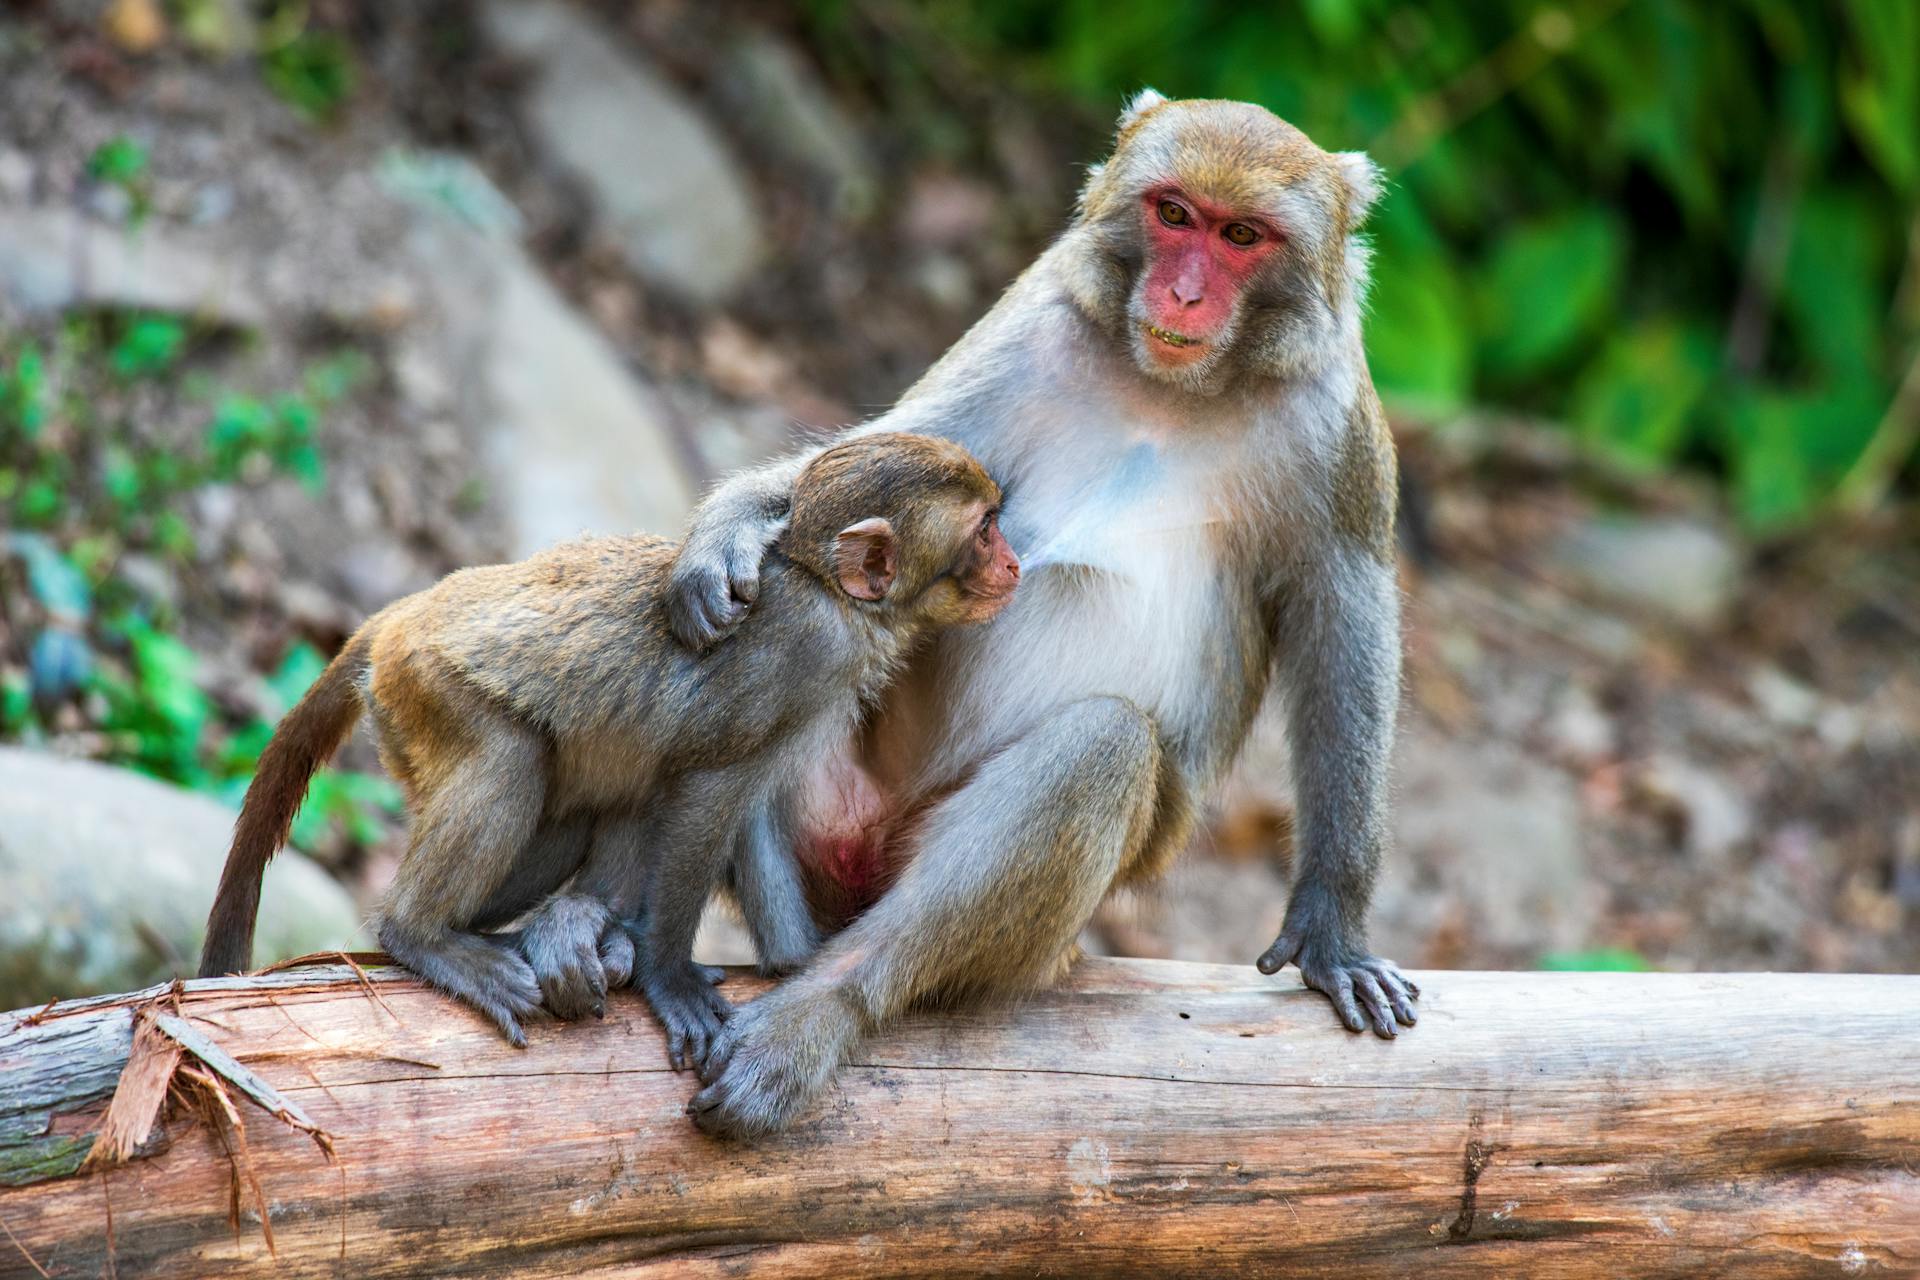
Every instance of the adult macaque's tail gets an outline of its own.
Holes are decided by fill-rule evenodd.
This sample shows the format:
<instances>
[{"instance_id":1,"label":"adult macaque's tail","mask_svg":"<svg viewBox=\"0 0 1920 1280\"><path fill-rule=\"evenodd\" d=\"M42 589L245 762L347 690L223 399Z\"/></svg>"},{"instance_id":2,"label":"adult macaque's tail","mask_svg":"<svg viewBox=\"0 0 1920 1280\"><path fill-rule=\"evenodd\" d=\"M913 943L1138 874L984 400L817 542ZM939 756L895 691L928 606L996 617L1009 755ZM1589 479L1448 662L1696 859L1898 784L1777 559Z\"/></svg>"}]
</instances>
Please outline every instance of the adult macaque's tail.
<instances>
[{"instance_id":1,"label":"adult macaque's tail","mask_svg":"<svg viewBox=\"0 0 1920 1280\"><path fill-rule=\"evenodd\" d=\"M314 773L331 756L357 720L362 706L356 684L368 666L369 630L362 627L274 731L247 792L207 925L199 972L202 977L242 972L249 968L263 872L274 852L284 843Z\"/></svg>"}]
</instances>

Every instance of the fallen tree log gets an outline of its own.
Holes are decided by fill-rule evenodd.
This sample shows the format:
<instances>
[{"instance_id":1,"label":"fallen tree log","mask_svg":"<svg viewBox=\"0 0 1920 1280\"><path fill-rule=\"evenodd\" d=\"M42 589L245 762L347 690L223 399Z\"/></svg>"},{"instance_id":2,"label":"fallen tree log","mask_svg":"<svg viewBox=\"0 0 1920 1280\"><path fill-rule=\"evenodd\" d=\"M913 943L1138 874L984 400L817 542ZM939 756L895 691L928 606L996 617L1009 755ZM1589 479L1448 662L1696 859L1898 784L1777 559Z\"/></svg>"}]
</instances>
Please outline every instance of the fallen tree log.
<instances>
[{"instance_id":1,"label":"fallen tree log","mask_svg":"<svg viewBox=\"0 0 1920 1280\"><path fill-rule=\"evenodd\" d=\"M666 1070L662 1037L637 999L616 999L604 1023L534 1027L528 1050L512 1050L477 1017L393 970L322 965L0 1016L0 1276L546 1276L1212 1275L1627 1276L1920 1275L1920 977L1423 973L1422 1023L1391 1043L1340 1031L1320 998L1242 967L1088 960L1065 985L1008 1009L922 1017L874 1041L792 1134L746 1147L705 1139L681 1115L694 1082ZM128 1162L82 1161L102 1127L115 1085ZM171 1102L151 1135L136 1112L158 1074Z\"/></svg>"}]
</instances>

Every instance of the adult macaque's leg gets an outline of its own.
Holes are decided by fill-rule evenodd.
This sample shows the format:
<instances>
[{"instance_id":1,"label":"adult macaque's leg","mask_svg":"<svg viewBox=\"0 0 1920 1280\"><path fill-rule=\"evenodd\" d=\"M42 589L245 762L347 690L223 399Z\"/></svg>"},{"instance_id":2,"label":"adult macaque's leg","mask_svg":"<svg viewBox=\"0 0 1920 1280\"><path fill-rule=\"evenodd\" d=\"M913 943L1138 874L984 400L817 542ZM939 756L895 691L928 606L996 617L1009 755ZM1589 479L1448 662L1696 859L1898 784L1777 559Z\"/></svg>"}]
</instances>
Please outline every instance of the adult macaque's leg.
<instances>
[{"instance_id":1,"label":"adult macaque's leg","mask_svg":"<svg viewBox=\"0 0 1920 1280\"><path fill-rule=\"evenodd\" d=\"M747 1135L782 1129L821 1089L863 1036L927 998L1027 987L1050 977L1112 882L1153 829L1161 751L1152 719L1124 698L1090 698L1066 707L982 764L965 786L928 813L906 871L871 910L824 946L806 970L733 1014L707 1067L710 1083L688 1107L697 1124L711 1133Z\"/></svg>"}]
</instances>

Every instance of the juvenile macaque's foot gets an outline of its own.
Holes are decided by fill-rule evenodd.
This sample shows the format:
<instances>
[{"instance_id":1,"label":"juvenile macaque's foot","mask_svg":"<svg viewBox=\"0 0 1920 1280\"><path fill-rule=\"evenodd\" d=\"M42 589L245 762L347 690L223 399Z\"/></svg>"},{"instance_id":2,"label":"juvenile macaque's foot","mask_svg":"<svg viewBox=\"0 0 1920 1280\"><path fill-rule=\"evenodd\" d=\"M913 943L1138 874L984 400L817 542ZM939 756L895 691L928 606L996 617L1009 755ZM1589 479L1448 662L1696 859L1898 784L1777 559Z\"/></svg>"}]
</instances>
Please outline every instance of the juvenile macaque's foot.
<instances>
[{"instance_id":1,"label":"juvenile macaque's foot","mask_svg":"<svg viewBox=\"0 0 1920 1280\"><path fill-rule=\"evenodd\" d=\"M788 989L776 989L734 1012L701 1073L706 1085L689 1103L686 1111L698 1128L716 1137L746 1138L776 1132L788 1127L825 1087L859 1034L859 1023L845 1006L831 996L795 995Z\"/></svg>"},{"instance_id":2,"label":"juvenile macaque's foot","mask_svg":"<svg viewBox=\"0 0 1920 1280\"><path fill-rule=\"evenodd\" d=\"M611 913L600 900L578 894L562 894L549 898L529 918L519 934L519 947L536 976L545 1005L558 1018L572 1022L590 1013L596 1018L604 1017L607 991L610 985L608 967L602 959L602 940L613 930Z\"/></svg>"},{"instance_id":3,"label":"juvenile macaque's foot","mask_svg":"<svg viewBox=\"0 0 1920 1280\"><path fill-rule=\"evenodd\" d=\"M1326 995L1349 1031L1362 1032L1370 1026L1382 1039L1396 1036L1395 1022L1411 1027L1418 1021L1413 1001L1421 994L1417 985L1402 974L1393 962L1310 938L1291 930L1285 930L1256 963L1262 973L1273 974L1290 961L1298 965L1304 984Z\"/></svg>"},{"instance_id":4,"label":"juvenile macaque's foot","mask_svg":"<svg viewBox=\"0 0 1920 1280\"><path fill-rule=\"evenodd\" d=\"M527 1042L520 1022L539 1013L542 991L532 968L520 955L507 947L478 935L448 931L429 939L412 938L385 925L377 933L387 954L431 984L468 1003L492 1021L513 1046L524 1048Z\"/></svg>"},{"instance_id":5,"label":"juvenile macaque's foot","mask_svg":"<svg viewBox=\"0 0 1920 1280\"><path fill-rule=\"evenodd\" d=\"M647 999L667 1034L669 1064L675 1071L704 1067L727 1019L734 1013L731 1005L716 990L710 967L688 962L660 972L649 972L642 985Z\"/></svg>"}]
</instances>

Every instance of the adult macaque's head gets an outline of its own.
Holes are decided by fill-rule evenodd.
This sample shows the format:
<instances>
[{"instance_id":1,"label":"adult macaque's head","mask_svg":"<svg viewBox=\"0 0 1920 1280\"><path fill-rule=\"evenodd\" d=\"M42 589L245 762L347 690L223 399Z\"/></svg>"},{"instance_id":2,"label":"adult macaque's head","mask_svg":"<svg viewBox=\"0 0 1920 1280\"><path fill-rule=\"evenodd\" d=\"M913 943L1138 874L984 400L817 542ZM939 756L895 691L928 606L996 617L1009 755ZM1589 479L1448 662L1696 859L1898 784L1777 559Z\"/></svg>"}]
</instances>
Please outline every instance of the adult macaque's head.
<instances>
[{"instance_id":1,"label":"adult macaque's head","mask_svg":"<svg viewBox=\"0 0 1920 1280\"><path fill-rule=\"evenodd\" d=\"M1257 105L1226 101L1171 101L1147 89L1122 112L1114 154L1088 177L1070 239L1080 248L1068 268L1068 284L1081 308L1126 347L1143 373L1199 393L1217 393L1241 375L1287 376L1306 371L1345 333L1356 332L1358 303L1365 284L1366 248L1351 234L1379 193L1380 172L1364 154L1323 152L1298 130Z\"/></svg>"}]
</instances>

